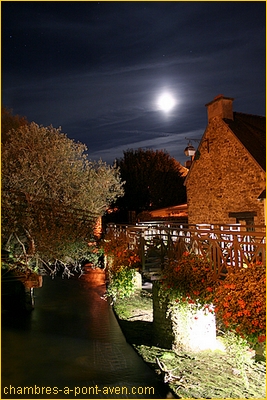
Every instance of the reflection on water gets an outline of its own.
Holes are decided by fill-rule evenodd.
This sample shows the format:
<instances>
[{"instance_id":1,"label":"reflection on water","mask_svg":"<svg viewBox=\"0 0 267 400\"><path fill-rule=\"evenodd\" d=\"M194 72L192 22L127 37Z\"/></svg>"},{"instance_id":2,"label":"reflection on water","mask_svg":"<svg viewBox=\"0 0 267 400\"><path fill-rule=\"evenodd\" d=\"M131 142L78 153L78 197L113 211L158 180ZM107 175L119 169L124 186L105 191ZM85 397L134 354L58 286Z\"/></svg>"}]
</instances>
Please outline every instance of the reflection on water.
<instances>
[{"instance_id":1,"label":"reflection on water","mask_svg":"<svg viewBox=\"0 0 267 400\"><path fill-rule=\"evenodd\" d=\"M105 286L91 286L86 280L86 275L79 279L64 280L58 277L52 281L49 276L44 278L43 287L35 290L35 309L31 314L14 316L7 314L2 317L2 398L152 398L166 398L166 389L150 369L140 358L124 338L117 321L109 304L101 298L105 290ZM31 390L25 394L14 395L15 388L35 387L35 394L31 396Z\"/></svg>"}]
</instances>

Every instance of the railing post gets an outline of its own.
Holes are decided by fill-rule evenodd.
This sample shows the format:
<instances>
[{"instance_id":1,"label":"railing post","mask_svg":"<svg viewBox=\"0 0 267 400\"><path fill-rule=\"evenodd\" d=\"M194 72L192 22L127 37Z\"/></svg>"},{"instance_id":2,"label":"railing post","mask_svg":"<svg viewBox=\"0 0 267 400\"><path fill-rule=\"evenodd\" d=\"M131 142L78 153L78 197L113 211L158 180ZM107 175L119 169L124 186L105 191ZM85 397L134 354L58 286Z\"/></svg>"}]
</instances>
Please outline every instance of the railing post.
<instances>
[{"instance_id":1,"label":"railing post","mask_svg":"<svg viewBox=\"0 0 267 400\"><path fill-rule=\"evenodd\" d=\"M143 233L141 233L140 238L140 246L139 244L140 248L139 249L141 262L142 270L143 272L145 269L145 240L143 236Z\"/></svg>"},{"instance_id":2,"label":"railing post","mask_svg":"<svg viewBox=\"0 0 267 400\"><path fill-rule=\"evenodd\" d=\"M239 255L240 251L238 249L239 245L238 244L238 237L235 233L233 236L233 240L234 256L234 262L232 262L232 267L235 273L240 266L239 259Z\"/></svg>"}]
</instances>

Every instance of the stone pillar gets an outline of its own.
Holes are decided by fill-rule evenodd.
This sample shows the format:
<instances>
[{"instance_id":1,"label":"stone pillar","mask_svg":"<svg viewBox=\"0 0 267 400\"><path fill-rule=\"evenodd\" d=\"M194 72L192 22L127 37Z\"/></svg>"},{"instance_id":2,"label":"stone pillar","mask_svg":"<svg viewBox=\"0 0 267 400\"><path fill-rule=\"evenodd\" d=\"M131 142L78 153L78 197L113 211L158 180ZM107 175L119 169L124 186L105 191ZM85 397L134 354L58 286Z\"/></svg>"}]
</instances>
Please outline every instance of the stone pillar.
<instances>
[{"instance_id":1,"label":"stone pillar","mask_svg":"<svg viewBox=\"0 0 267 400\"><path fill-rule=\"evenodd\" d=\"M168 308L169 304L167 299L163 301L159 294L159 282L154 282L153 287L153 328L155 345L163 347L186 351L191 351L195 352L209 349L213 350L219 347L216 338L216 323L215 314L208 311L208 309L204 308L197 310L195 306L187 303L180 305L173 305L169 311Z\"/></svg>"},{"instance_id":2,"label":"stone pillar","mask_svg":"<svg viewBox=\"0 0 267 400\"><path fill-rule=\"evenodd\" d=\"M135 274L135 275L133 279L134 283L134 287L137 289L142 289L142 277L140 273L136 271Z\"/></svg>"},{"instance_id":3,"label":"stone pillar","mask_svg":"<svg viewBox=\"0 0 267 400\"><path fill-rule=\"evenodd\" d=\"M174 341L174 348L197 352L203 350L213 349L217 348L216 333L216 323L214 314L205 309L197 310L193 308L190 304L183 304L182 306L174 308L171 313L172 327L175 338Z\"/></svg>"}]
</instances>

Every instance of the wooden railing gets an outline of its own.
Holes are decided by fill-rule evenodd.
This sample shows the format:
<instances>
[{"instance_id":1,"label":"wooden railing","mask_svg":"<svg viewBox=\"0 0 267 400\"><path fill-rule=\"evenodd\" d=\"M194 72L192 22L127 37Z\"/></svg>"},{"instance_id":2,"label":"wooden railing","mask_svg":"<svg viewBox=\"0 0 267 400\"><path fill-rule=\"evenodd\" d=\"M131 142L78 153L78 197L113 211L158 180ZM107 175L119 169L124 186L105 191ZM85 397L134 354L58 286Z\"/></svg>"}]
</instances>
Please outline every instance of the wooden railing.
<instances>
[{"instance_id":1,"label":"wooden railing","mask_svg":"<svg viewBox=\"0 0 267 400\"><path fill-rule=\"evenodd\" d=\"M128 244L130 248L137 248L140 253L143 273L157 271L163 268L164 264L168 258L180 258L184 252L192 252L197 255L201 255L209 264L215 279L221 279L230 271L237 270L248 265L253 262L261 262L265 264L266 260L266 236L265 226L258 226L252 225L246 226L238 224L232 225L214 225L210 224L202 225L182 225L178 223L165 221L157 222L152 222L142 223L135 225L130 225L108 224L107 231L113 230L114 235L124 232L128 240Z\"/></svg>"}]
</instances>

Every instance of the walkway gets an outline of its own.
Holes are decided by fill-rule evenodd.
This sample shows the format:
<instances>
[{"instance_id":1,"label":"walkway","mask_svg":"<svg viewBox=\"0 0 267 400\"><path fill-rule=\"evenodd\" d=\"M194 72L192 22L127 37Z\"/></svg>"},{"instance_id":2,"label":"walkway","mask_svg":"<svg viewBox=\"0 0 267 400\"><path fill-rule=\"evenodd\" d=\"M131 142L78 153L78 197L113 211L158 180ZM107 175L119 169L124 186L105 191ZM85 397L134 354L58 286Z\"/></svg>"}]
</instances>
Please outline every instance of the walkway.
<instances>
[{"instance_id":1,"label":"walkway","mask_svg":"<svg viewBox=\"0 0 267 400\"><path fill-rule=\"evenodd\" d=\"M59 277L53 280L49 277L44 278L43 287L35 290L35 309L28 317L22 316L13 317L5 315L2 319L2 398L51 398L55 399L78 398L165 398L167 389L125 340L111 307L107 302L101 299L105 290L104 286L90 286L86 280L86 275L79 279L75 278L67 280Z\"/></svg>"}]
</instances>

